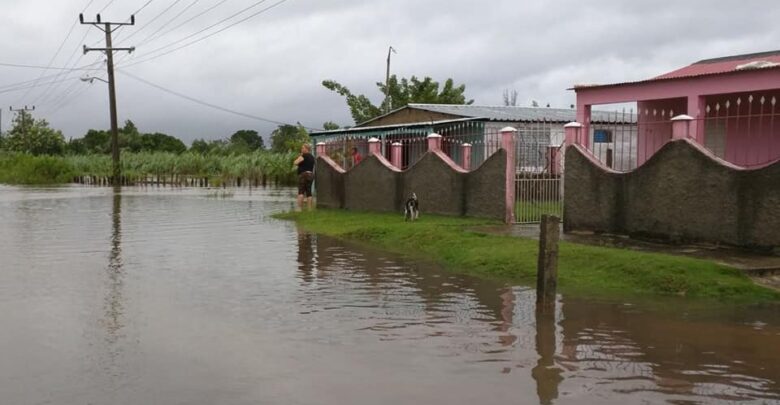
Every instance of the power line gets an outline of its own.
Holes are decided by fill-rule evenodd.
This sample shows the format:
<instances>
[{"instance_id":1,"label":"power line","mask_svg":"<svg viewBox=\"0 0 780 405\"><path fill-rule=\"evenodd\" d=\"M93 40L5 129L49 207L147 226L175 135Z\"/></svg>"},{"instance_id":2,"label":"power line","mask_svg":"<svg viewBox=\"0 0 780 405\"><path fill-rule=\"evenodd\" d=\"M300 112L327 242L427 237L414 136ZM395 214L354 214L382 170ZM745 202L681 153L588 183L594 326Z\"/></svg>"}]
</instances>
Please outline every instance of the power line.
<instances>
[{"instance_id":1,"label":"power line","mask_svg":"<svg viewBox=\"0 0 780 405\"><path fill-rule=\"evenodd\" d=\"M5 63L0 63L0 66L20 68L42 69L53 70L78 71L85 70L91 70L93 69L88 67L97 64L95 63L90 64L75 68L61 67L56 67L36 65L21 64ZM57 74L53 74L53 76Z\"/></svg>"},{"instance_id":2,"label":"power line","mask_svg":"<svg viewBox=\"0 0 780 405\"><path fill-rule=\"evenodd\" d=\"M217 3L203 11L190 18L176 26L171 28L164 32L160 35L153 39L149 39L148 41L142 42L142 44L148 43L158 39L163 36L179 28L185 24L207 13L226 2L228 0L222 0Z\"/></svg>"},{"instance_id":3,"label":"power line","mask_svg":"<svg viewBox=\"0 0 780 405\"><path fill-rule=\"evenodd\" d=\"M74 21L65 37L60 44L55 53L49 61L47 66L51 66L56 58L71 35L77 24L77 21ZM90 6L94 0L89 0L84 8L84 10ZM22 97L22 99L26 99L29 94L29 89ZM42 71L39 80L45 73L45 69L43 73Z\"/></svg>"},{"instance_id":4,"label":"power line","mask_svg":"<svg viewBox=\"0 0 780 405\"><path fill-rule=\"evenodd\" d=\"M171 19L164 23L155 31L151 34L144 38L139 44L139 46L146 43L153 37L162 30L168 25L174 21L193 6L201 0L194 0Z\"/></svg>"},{"instance_id":5,"label":"power line","mask_svg":"<svg viewBox=\"0 0 780 405\"><path fill-rule=\"evenodd\" d=\"M16 87L8 87L0 90L0 94L9 93L17 91L29 89L42 86L48 85L54 83L62 82L75 79L76 78L67 78L63 79L47 82L39 83L35 83L28 85L24 85Z\"/></svg>"},{"instance_id":6,"label":"power line","mask_svg":"<svg viewBox=\"0 0 780 405\"><path fill-rule=\"evenodd\" d=\"M132 15L136 15L139 13L150 4L153 0L148 0L146 3L133 13L132 14Z\"/></svg>"},{"instance_id":7,"label":"power line","mask_svg":"<svg viewBox=\"0 0 780 405\"><path fill-rule=\"evenodd\" d=\"M154 38L150 38L151 36L146 38L138 44L140 46L154 41L177 29L187 23L207 13L226 2L228 0L222 0L217 3L179 24L167 30L161 34ZM117 63L118 65L124 62L132 56L127 55L123 55Z\"/></svg>"},{"instance_id":8,"label":"power line","mask_svg":"<svg viewBox=\"0 0 780 405\"><path fill-rule=\"evenodd\" d=\"M237 111L224 107L197 99L193 97L168 89L134 75L121 69L117 69L117 72L162 91L193 102L205 106L225 112L244 117L261 121L272 123L278 125L294 125L289 123L274 120L250 114ZM320 129L304 127L306 130L319 131Z\"/></svg>"},{"instance_id":9,"label":"power line","mask_svg":"<svg viewBox=\"0 0 780 405\"><path fill-rule=\"evenodd\" d=\"M101 9L98 12L98 14L102 13L107 8L116 0L109 0L107 4Z\"/></svg>"},{"instance_id":10,"label":"power line","mask_svg":"<svg viewBox=\"0 0 780 405\"><path fill-rule=\"evenodd\" d=\"M128 36L123 40L128 40L140 32L145 28L150 26L151 24L181 1L182 0L175 0L172 4L167 7L162 11L148 21L144 26L133 32Z\"/></svg>"},{"instance_id":11,"label":"power line","mask_svg":"<svg viewBox=\"0 0 780 405\"><path fill-rule=\"evenodd\" d=\"M38 95L38 97L32 102L36 103L40 101L42 103L46 101L50 92L54 91L51 87L47 87L42 93ZM76 54L80 47L77 46L66 61L65 66L68 66ZM82 37L80 42L84 41L89 32L87 31L83 37ZM80 60L81 56L74 61L72 66L75 66L78 62ZM63 75L63 71L58 74Z\"/></svg>"},{"instance_id":12,"label":"power line","mask_svg":"<svg viewBox=\"0 0 780 405\"><path fill-rule=\"evenodd\" d=\"M160 54L143 59L124 66L127 67L132 66L161 57L201 41L226 30L234 26L244 22L277 6L287 1L288 0L281 0L270 6L260 10L236 22L222 28L205 36ZM253 5L223 20L177 41L149 52L150 54L171 46L182 41L209 29L244 12L250 8L254 7L268 0L261 0Z\"/></svg>"}]
</instances>

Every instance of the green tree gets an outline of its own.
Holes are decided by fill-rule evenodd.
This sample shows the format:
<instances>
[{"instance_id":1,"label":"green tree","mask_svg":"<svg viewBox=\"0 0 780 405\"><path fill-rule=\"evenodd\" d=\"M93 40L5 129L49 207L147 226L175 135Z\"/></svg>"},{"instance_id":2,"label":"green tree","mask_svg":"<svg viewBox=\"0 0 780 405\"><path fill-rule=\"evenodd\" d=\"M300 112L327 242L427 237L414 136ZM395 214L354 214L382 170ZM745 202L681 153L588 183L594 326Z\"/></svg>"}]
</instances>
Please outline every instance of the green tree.
<instances>
[{"instance_id":1,"label":"green tree","mask_svg":"<svg viewBox=\"0 0 780 405\"><path fill-rule=\"evenodd\" d=\"M439 83L427 76L421 80L414 76L409 79L403 78L399 81L395 74L389 78L387 87L383 82L377 82L376 84L382 94L387 96L379 106L374 105L366 95L354 95L348 88L333 80L326 80L322 82L323 86L345 97L352 116L356 124L364 122L376 117L389 110L391 105L396 108L412 103L447 104L472 104L474 100L467 100L465 96L465 85L456 86L451 78L447 79L441 89Z\"/></svg>"},{"instance_id":2,"label":"green tree","mask_svg":"<svg viewBox=\"0 0 780 405\"><path fill-rule=\"evenodd\" d=\"M161 152L168 152L178 154L187 150L187 148L182 141L175 137L161 133L145 133L140 136L141 142L141 147L140 151Z\"/></svg>"},{"instance_id":3,"label":"green tree","mask_svg":"<svg viewBox=\"0 0 780 405\"><path fill-rule=\"evenodd\" d=\"M231 135L230 140L230 144L239 145L245 145L249 151L261 150L265 149L264 141L257 131L251 130L240 130Z\"/></svg>"},{"instance_id":4,"label":"green tree","mask_svg":"<svg viewBox=\"0 0 780 405\"><path fill-rule=\"evenodd\" d=\"M108 154L111 150L111 136L110 131L90 129L81 140L84 148L89 153ZM70 142L78 141L78 139Z\"/></svg>"},{"instance_id":5,"label":"green tree","mask_svg":"<svg viewBox=\"0 0 780 405\"><path fill-rule=\"evenodd\" d=\"M328 122L323 123L323 129L328 130L336 130L340 128L341 127L337 124L331 121L326 121Z\"/></svg>"},{"instance_id":6,"label":"green tree","mask_svg":"<svg viewBox=\"0 0 780 405\"><path fill-rule=\"evenodd\" d=\"M65 148L65 141L61 131L50 128L48 122L44 119L35 120L28 111L19 111L14 119L12 127L4 141L5 146L8 150L33 154L34 155L53 155L62 154Z\"/></svg>"},{"instance_id":7,"label":"green tree","mask_svg":"<svg viewBox=\"0 0 780 405\"><path fill-rule=\"evenodd\" d=\"M272 152L284 153L292 151L298 151L302 145L311 142L308 133L302 125L299 122L296 126L287 124L281 125L271 133Z\"/></svg>"}]
</instances>

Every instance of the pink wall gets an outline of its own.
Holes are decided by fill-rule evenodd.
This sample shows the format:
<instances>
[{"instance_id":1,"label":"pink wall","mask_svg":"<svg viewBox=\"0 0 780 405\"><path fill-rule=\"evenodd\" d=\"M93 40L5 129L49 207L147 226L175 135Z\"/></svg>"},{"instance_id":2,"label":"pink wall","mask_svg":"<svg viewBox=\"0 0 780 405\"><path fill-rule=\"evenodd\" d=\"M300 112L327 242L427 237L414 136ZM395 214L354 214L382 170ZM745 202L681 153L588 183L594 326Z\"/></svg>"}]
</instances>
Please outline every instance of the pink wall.
<instances>
[{"instance_id":1,"label":"pink wall","mask_svg":"<svg viewBox=\"0 0 780 405\"><path fill-rule=\"evenodd\" d=\"M683 98L647 101L637 101L637 154L636 158L637 166L641 165L650 157L667 141L671 139L672 131L671 118L676 115L687 114L687 100Z\"/></svg>"}]
</instances>

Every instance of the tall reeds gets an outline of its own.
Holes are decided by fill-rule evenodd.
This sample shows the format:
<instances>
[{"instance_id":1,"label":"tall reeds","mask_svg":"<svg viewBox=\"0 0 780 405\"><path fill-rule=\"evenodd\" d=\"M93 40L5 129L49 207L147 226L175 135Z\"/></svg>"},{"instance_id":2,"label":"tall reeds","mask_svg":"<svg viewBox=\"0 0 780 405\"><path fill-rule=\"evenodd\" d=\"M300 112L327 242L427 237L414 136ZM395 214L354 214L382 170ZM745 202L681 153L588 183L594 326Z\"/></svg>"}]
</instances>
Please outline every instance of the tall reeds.
<instances>
[{"instance_id":1,"label":"tall reeds","mask_svg":"<svg viewBox=\"0 0 780 405\"><path fill-rule=\"evenodd\" d=\"M271 184L282 185L295 185L295 175L292 164L295 154L291 153L282 154L263 151L235 155L203 155L195 153L178 154L158 152L122 153L122 183L126 185L184 186L254 186ZM111 174L111 158L107 155L39 156L0 152L0 183L15 184L54 184L71 182L94 185L107 185Z\"/></svg>"}]
</instances>

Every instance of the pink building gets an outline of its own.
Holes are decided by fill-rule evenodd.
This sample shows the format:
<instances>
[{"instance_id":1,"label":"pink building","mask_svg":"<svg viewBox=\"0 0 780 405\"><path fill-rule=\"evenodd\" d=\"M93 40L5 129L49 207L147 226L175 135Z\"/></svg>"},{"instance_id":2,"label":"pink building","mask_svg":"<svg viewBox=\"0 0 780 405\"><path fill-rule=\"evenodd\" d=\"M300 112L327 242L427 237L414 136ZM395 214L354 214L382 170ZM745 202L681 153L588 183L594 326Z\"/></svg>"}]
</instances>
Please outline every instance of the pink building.
<instances>
[{"instance_id":1,"label":"pink building","mask_svg":"<svg viewBox=\"0 0 780 405\"><path fill-rule=\"evenodd\" d=\"M714 154L734 164L746 167L758 166L780 159L780 108L777 104L780 97L780 51L773 51L703 60L693 64L647 80L601 85L574 86L577 97L577 121L583 125L578 142L590 149L602 162L618 170L630 170L640 165L672 137L672 118L688 121L687 136L708 149ZM591 106L637 102L637 127L629 131L614 131L610 128L591 123Z\"/></svg>"}]
</instances>

